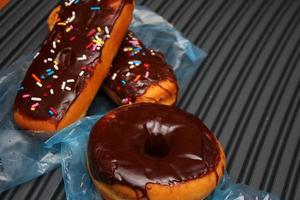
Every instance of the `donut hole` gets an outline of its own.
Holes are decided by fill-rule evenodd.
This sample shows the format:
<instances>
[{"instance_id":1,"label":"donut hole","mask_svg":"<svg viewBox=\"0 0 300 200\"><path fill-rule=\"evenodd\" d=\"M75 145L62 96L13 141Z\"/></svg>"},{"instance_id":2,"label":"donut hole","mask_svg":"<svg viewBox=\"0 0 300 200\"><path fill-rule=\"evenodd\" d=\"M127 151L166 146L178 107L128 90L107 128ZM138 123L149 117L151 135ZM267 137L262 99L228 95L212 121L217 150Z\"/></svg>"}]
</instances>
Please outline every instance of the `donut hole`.
<instances>
[{"instance_id":1,"label":"donut hole","mask_svg":"<svg viewBox=\"0 0 300 200\"><path fill-rule=\"evenodd\" d=\"M167 156L170 150L170 147L166 139L162 134L157 134L159 135L151 135L147 137L144 145L144 149L146 154L152 157L159 158L161 158Z\"/></svg>"}]
</instances>

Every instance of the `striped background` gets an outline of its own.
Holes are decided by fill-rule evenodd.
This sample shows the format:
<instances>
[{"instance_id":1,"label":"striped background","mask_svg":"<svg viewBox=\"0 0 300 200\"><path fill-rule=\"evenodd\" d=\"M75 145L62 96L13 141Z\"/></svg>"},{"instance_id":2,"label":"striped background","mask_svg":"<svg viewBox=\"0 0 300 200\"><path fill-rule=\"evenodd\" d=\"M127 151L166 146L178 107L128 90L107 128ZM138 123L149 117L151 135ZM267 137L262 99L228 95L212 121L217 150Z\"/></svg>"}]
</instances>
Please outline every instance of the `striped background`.
<instances>
[{"instance_id":1,"label":"striped background","mask_svg":"<svg viewBox=\"0 0 300 200\"><path fill-rule=\"evenodd\" d=\"M226 151L228 158L228 170L231 176L235 181L245 183L257 188L275 193L285 199L300 200L300 59L300 0L157 0L141 0L137 2L147 6L164 17L194 43L208 52L210 55L192 80L189 88L179 103L180 107L199 116L215 133L220 139ZM37 48L47 33L46 23L47 15L59 0L12 0L8 7L0 13L0 67L7 66L21 55L32 52ZM59 169L51 173L6 192L0 194L0 200L39 199L65 199L62 180Z\"/></svg>"}]
</instances>

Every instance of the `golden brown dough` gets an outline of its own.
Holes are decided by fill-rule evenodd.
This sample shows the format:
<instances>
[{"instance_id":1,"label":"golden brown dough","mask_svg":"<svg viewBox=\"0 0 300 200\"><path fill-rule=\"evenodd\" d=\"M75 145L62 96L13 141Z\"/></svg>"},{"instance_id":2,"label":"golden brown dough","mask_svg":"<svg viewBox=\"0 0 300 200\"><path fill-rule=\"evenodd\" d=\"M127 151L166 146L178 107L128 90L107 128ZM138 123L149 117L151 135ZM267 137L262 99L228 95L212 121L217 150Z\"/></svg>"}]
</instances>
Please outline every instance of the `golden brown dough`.
<instances>
[{"instance_id":1,"label":"golden brown dough","mask_svg":"<svg viewBox=\"0 0 300 200\"><path fill-rule=\"evenodd\" d=\"M105 115L97 122L90 133L88 145L87 166L93 182L97 189L103 196L107 200L198 200L205 199L215 188L223 177L226 164L226 160L224 151L218 140L198 118L175 107L150 103L136 103L138 104L125 105L113 110Z\"/></svg>"}]
</instances>

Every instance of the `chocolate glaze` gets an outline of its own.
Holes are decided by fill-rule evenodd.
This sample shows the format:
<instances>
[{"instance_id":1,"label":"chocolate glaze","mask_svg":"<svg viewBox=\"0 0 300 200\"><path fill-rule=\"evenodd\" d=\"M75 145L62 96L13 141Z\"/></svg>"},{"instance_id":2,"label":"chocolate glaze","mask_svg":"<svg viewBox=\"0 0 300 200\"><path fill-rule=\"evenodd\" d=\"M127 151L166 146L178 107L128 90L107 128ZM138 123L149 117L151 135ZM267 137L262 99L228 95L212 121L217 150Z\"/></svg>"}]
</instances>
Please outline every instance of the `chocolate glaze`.
<instances>
[{"instance_id":1,"label":"chocolate glaze","mask_svg":"<svg viewBox=\"0 0 300 200\"><path fill-rule=\"evenodd\" d=\"M159 52L154 51L145 47L145 45L137 38L133 32L129 31L122 44L112 64L109 74L105 80L104 85L114 92L122 100L122 104L134 103L137 97L143 95L149 87L149 86L154 84L158 85L158 82L165 80L169 80L175 84L178 88L175 76L171 67L167 64L163 55ZM167 93L172 96L171 92L165 89ZM131 64L131 62L135 62L137 64Z\"/></svg>"},{"instance_id":2,"label":"chocolate glaze","mask_svg":"<svg viewBox=\"0 0 300 200\"><path fill-rule=\"evenodd\" d=\"M94 0L77 0L73 1L67 1L63 3L59 13L59 20L42 45L40 50L29 68L16 97L15 104L15 111L20 112L30 118L38 120L46 120L51 119L57 124L80 93L85 86L87 80L93 76L93 72L96 66L100 62L101 51L105 41L109 39L109 35L125 4L133 2L129 0L104 0L100 1Z\"/></svg>"},{"instance_id":3,"label":"chocolate glaze","mask_svg":"<svg viewBox=\"0 0 300 200\"><path fill-rule=\"evenodd\" d=\"M146 185L149 183L154 183L166 185L170 185L199 178L209 173L216 173L216 167L220 160L220 151L217 141L208 128L195 116L185 112L175 107L157 104L145 103L139 103L121 107L111 112L102 118L93 128L90 135L88 146L88 157L90 169L94 178L109 184L118 183L124 184L142 191L146 195Z\"/></svg>"}]
</instances>

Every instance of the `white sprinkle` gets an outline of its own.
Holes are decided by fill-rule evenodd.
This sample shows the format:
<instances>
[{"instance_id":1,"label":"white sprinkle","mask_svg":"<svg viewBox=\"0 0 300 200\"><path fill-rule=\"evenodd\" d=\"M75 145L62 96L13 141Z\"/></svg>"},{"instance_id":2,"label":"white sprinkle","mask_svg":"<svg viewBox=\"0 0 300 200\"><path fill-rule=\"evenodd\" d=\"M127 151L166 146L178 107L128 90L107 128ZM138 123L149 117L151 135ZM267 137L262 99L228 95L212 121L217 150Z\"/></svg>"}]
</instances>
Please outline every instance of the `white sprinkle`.
<instances>
[{"instance_id":1,"label":"white sprinkle","mask_svg":"<svg viewBox=\"0 0 300 200\"><path fill-rule=\"evenodd\" d=\"M47 63L47 59L44 59L44 63Z\"/></svg>"},{"instance_id":2,"label":"white sprinkle","mask_svg":"<svg viewBox=\"0 0 300 200\"><path fill-rule=\"evenodd\" d=\"M56 75L51 76L55 79L57 79L59 77Z\"/></svg>"},{"instance_id":3,"label":"white sprinkle","mask_svg":"<svg viewBox=\"0 0 300 200\"><path fill-rule=\"evenodd\" d=\"M102 40L101 37L100 39L98 35L96 35L94 36L96 40Z\"/></svg>"},{"instance_id":4,"label":"white sprinkle","mask_svg":"<svg viewBox=\"0 0 300 200\"><path fill-rule=\"evenodd\" d=\"M52 45L55 50L56 48L56 43L57 42L53 41Z\"/></svg>"},{"instance_id":5,"label":"white sprinkle","mask_svg":"<svg viewBox=\"0 0 300 200\"><path fill-rule=\"evenodd\" d=\"M66 82L64 80L61 86L61 89L64 90L66 86Z\"/></svg>"},{"instance_id":6,"label":"white sprinkle","mask_svg":"<svg viewBox=\"0 0 300 200\"><path fill-rule=\"evenodd\" d=\"M71 91L71 88L67 86L64 88L69 91Z\"/></svg>"},{"instance_id":7,"label":"white sprinkle","mask_svg":"<svg viewBox=\"0 0 300 200\"><path fill-rule=\"evenodd\" d=\"M117 75L118 74L114 73L111 79L114 80L115 80L115 79Z\"/></svg>"},{"instance_id":8,"label":"white sprinkle","mask_svg":"<svg viewBox=\"0 0 300 200\"><path fill-rule=\"evenodd\" d=\"M65 6L69 6L76 0L72 0L68 2L65 2Z\"/></svg>"},{"instance_id":9,"label":"white sprinkle","mask_svg":"<svg viewBox=\"0 0 300 200\"><path fill-rule=\"evenodd\" d=\"M84 72L85 71L81 71L79 75L79 76L83 76Z\"/></svg>"},{"instance_id":10,"label":"white sprinkle","mask_svg":"<svg viewBox=\"0 0 300 200\"><path fill-rule=\"evenodd\" d=\"M136 67L135 65L130 65L129 68L132 69Z\"/></svg>"},{"instance_id":11,"label":"white sprinkle","mask_svg":"<svg viewBox=\"0 0 300 200\"><path fill-rule=\"evenodd\" d=\"M76 15L75 11L72 11L72 16L71 17L67 19L67 23L69 23L73 21L75 19Z\"/></svg>"},{"instance_id":12,"label":"white sprinkle","mask_svg":"<svg viewBox=\"0 0 300 200\"><path fill-rule=\"evenodd\" d=\"M44 86L39 82L36 82L36 84L40 87Z\"/></svg>"},{"instance_id":13,"label":"white sprinkle","mask_svg":"<svg viewBox=\"0 0 300 200\"><path fill-rule=\"evenodd\" d=\"M69 79L68 78L67 83L75 82L75 80L73 79Z\"/></svg>"},{"instance_id":14,"label":"white sprinkle","mask_svg":"<svg viewBox=\"0 0 300 200\"><path fill-rule=\"evenodd\" d=\"M41 101L42 99L38 97L31 97L31 100L34 101Z\"/></svg>"},{"instance_id":15,"label":"white sprinkle","mask_svg":"<svg viewBox=\"0 0 300 200\"><path fill-rule=\"evenodd\" d=\"M132 65L133 63L134 65L133 61L128 61L128 64Z\"/></svg>"},{"instance_id":16,"label":"white sprinkle","mask_svg":"<svg viewBox=\"0 0 300 200\"><path fill-rule=\"evenodd\" d=\"M127 72L125 76L127 77L130 76L130 72Z\"/></svg>"},{"instance_id":17,"label":"white sprinkle","mask_svg":"<svg viewBox=\"0 0 300 200\"><path fill-rule=\"evenodd\" d=\"M106 35L107 38L110 38L110 35Z\"/></svg>"},{"instance_id":18,"label":"white sprinkle","mask_svg":"<svg viewBox=\"0 0 300 200\"><path fill-rule=\"evenodd\" d=\"M105 31L107 35L109 35L109 31L107 26L105 26Z\"/></svg>"},{"instance_id":19,"label":"white sprinkle","mask_svg":"<svg viewBox=\"0 0 300 200\"><path fill-rule=\"evenodd\" d=\"M50 89L50 94L53 95L54 94L54 90L52 89Z\"/></svg>"},{"instance_id":20,"label":"white sprinkle","mask_svg":"<svg viewBox=\"0 0 300 200\"><path fill-rule=\"evenodd\" d=\"M34 59L41 53L37 52L34 57Z\"/></svg>"},{"instance_id":21,"label":"white sprinkle","mask_svg":"<svg viewBox=\"0 0 300 200\"><path fill-rule=\"evenodd\" d=\"M53 61L53 59L51 58L46 59L49 61Z\"/></svg>"},{"instance_id":22,"label":"white sprinkle","mask_svg":"<svg viewBox=\"0 0 300 200\"><path fill-rule=\"evenodd\" d=\"M100 50L100 46L97 46L96 49L99 50Z\"/></svg>"},{"instance_id":23,"label":"white sprinkle","mask_svg":"<svg viewBox=\"0 0 300 200\"><path fill-rule=\"evenodd\" d=\"M83 54L82 57L78 57L77 60L86 60L87 58L85 54Z\"/></svg>"},{"instance_id":24,"label":"white sprinkle","mask_svg":"<svg viewBox=\"0 0 300 200\"><path fill-rule=\"evenodd\" d=\"M51 53L55 53L55 52L52 48L50 51Z\"/></svg>"},{"instance_id":25,"label":"white sprinkle","mask_svg":"<svg viewBox=\"0 0 300 200\"><path fill-rule=\"evenodd\" d=\"M56 65L54 65L55 70L59 70L58 66Z\"/></svg>"}]
</instances>

